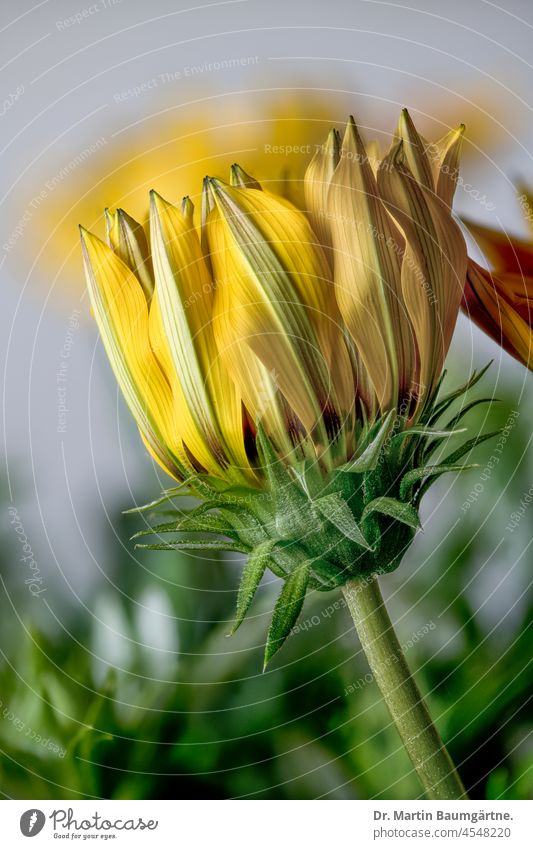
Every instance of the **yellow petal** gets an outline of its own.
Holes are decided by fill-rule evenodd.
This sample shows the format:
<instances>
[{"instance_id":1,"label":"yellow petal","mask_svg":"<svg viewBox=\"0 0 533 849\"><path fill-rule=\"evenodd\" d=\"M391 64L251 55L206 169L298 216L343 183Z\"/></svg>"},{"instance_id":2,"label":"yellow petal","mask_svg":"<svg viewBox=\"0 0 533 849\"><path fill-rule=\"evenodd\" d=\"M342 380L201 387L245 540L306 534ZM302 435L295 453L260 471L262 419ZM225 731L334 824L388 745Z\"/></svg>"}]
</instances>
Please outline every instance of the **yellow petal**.
<instances>
[{"instance_id":1,"label":"yellow petal","mask_svg":"<svg viewBox=\"0 0 533 849\"><path fill-rule=\"evenodd\" d=\"M127 404L135 419L145 443L154 457L175 478L183 477L186 460L179 442L175 439L176 425L170 387L150 347L148 328L148 307L141 285L133 273L111 249L95 236L81 228L82 245L87 282L93 312L110 362Z\"/></svg>"},{"instance_id":2,"label":"yellow petal","mask_svg":"<svg viewBox=\"0 0 533 849\"><path fill-rule=\"evenodd\" d=\"M136 275L149 302L152 295L154 286L152 265L146 235L143 227L123 210L119 208L114 214L105 209L108 243L122 260Z\"/></svg>"},{"instance_id":3,"label":"yellow petal","mask_svg":"<svg viewBox=\"0 0 533 849\"><path fill-rule=\"evenodd\" d=\"M377 175L377 171L382 158L383 158L380 149L379 141L373 139L365 143L366 153L368 162L375 176Z\"/></svg>"},{"instance_id":4,"label":"yellow petal","mask_svg":"<svg viewBox=\"0 0 533 849\"><path fill-rule=\"evenodd\" d=\"M327 428L333 419L339 420L338 400L331 379L329 364L334 355L334 338L340 332L331 316L332 291L326 260L304 216L289 203L262 191L225 186L218 181L209 180L215 207L207 218L207 229L211 258L217 284L215 309L219 347L225 351L233 344L249 346L276 382L287 401L309 433L318 428L323 444L328 442ZM250 376L240 371L235 376L245 395L254 395L254 387L244 387Z\"/></svg>"},{"instance_id":5,"label":"yellow petal","mask_svg":"<svg viewBox=\"0 0 533 849\"><path fill-rule=\"evenodd\" d=\"M326 143L318 148L306 171L304 182L306 209L309 215L314 231L317 235L321 244L326 247L331 247L331 237L328 219L329 212L327 199L331 179L340 159L340 151L341 143L339 134L336 129L332 129L328 135Z\"/></svg>"},{"instance_id":6,"label":"yellow petal","mask_svg":"<svg viewBox=\"0 0 533 849\"><path fill-rule=\"evenodd\" d=\"M152 191L151 198L151 234L154 262L156 299L151 333L160 351L164 346L160 337L166 338L169 353L164 356L166 369L172 368L176 416L183 425L182 434L188 449L204 468L214 473L227 471L227 475L251 473L244 446L241 399L232 380L223 367L216 345L212 325L213 283L201 251L197 235L192 225L192 204L185 202L182 212Z\"/></svg>"},{"instance_id":7,"label":"yellow petal","mask_svg":"<svg viewBox=\"0 0 533 849\"><path fill-rule=\"evenodd\" d=\"M379 196L377 185L365 148L352 118L346 130L341 158L332 180L328 199L335 260L335 290L341 313L366 369L379 404L384 411L390 409L398 403L406 377L412 370L412 330L403 302L400 286L401 255L403 250L403 238L395 226Z\"/></svg>"},{"instance_id":8,"label":"yellow petal","mask_svg":"<svg viewBox=\"0 0 533 849\"><path fill-rule=\"evenodd\" d=\"M418 183L431 191L435 191L435 183L430 162L426 153L427 145L419 134L411 118L407 109L403 109L400 118L397 130L397 136L403 142L402 149L407 166Z\"/></svg>"},{"instance_id":9,"label":"yellow petal","mask_svg":"<svg viewBox=\"0 0 533 849\"><path fill-rule=\"evenodd\" d=\"M401 140L385 158L378 172L378 184L388 209L403 230L406 246L402 264L402 292L415 332L419 358L418 394L427 397L440 374L453 332L463 292L466 268L466 246L460 230L452 217L449 207L415 179L408 166Z\"/></svg>"},{"instance_id":10,"label":"yellow petal","mask_svg":"<svg viewBox=\"0 0 533 849\"><path fill-rule=\"evenodd\" d=\"M459 166L460 154L465 127L462 123L458 128L447 133L443 138L428 146L428 156L432 165L437 195L449 206L451 207L459 175Z\"/></svg>"},{"instance_id":11,"label":"yellow petal","mask_svg":"<svg viewBox=\"0 0 533 849\"><path fill-rule=\"evenodd\" d=\"M289 456L298 440L298 422L290 411L279 390L276 371L270 372L262 363L251 348L245 342L236 339L233 333L228 334L229 324L222 308L215 312L214 327L220 350L220 355L229 373L237 377L244 405L254 424L261 423L265 431L273 441L281 456Z\"/></svg>"}]
</instances>

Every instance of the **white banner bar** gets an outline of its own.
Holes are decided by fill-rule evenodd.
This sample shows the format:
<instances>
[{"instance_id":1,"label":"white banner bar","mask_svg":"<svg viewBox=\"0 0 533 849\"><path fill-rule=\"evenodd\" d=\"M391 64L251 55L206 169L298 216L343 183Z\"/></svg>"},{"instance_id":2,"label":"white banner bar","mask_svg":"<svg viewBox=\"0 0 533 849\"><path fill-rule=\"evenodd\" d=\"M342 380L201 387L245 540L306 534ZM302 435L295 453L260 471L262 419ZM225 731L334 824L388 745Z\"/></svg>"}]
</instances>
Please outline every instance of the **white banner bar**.
<instances>
[{"instance_id":1,"label":"white banner bar","mask_svg":"<svg viewBox=\"0 0 533 849\"><path fill-rule=\"evenodd\" d=\"M479 847L516 847L522 849L531 845L532 802L481 802L337 801L330 804L323 801L109 801L8 801L0 803L1 845L7 849L24 846L45 847L69 844L127 847L192 847L224 849L270 849L296 846L308 849L360 849L410 846L475 849Z\"/></svg>"}]
</instances>

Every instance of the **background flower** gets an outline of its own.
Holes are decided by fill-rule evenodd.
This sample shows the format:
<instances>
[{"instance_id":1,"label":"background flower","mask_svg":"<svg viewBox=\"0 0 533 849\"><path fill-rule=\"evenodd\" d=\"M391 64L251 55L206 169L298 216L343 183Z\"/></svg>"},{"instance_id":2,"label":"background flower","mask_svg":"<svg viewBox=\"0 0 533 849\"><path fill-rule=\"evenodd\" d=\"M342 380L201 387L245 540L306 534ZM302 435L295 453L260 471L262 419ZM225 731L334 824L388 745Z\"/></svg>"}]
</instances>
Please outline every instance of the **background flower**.
<instances>
[{"instance_id":1,"label":"background flower","mask_svg":"<svg viewBox=\"0 0 533 849\"><path fill-rule=\"evenodd\" d=\"M491 272L472 260L469 265L464 297L463 309L487 334L518 360L531 369L533 360L533 244L498 230L481 226L469 222L468 227L478 246L483 250L493 267ZM521 207L525 214L531 207L526 194L521 195ZM526 219L531 226L531 217Z\"/></svg>"}]
</instances>

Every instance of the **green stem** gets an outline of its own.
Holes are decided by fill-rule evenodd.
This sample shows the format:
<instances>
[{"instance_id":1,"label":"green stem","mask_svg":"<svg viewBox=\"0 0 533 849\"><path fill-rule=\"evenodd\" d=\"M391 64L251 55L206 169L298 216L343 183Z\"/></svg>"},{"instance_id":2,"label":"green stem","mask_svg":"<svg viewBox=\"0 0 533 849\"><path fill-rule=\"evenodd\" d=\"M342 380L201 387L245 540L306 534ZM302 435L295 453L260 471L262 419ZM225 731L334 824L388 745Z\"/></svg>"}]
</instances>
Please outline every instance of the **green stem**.
<instances>
[{"instance_id":1,"label":"green stem","mask_svg":"<svg viewBox=\"0 0 533 849\"><path fill-rule=\"evenodd\" d=\"M354 579L347 582L342 589L370 667L427 797L431 799L442 799L455 800L468 798L461 780L433 722L419 690L410 672L384 603L377 579L373 577L369 579Z\"/></svg>"}]
</instances>

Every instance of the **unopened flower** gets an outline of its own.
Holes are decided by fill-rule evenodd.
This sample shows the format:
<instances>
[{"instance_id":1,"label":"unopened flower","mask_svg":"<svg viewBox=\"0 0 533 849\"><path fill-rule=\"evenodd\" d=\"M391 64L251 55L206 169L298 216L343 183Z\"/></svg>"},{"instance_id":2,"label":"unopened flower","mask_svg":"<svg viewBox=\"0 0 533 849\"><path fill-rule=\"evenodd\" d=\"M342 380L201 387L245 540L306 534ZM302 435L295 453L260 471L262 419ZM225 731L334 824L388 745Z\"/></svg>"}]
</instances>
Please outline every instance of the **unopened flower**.
<instances>
[{"instance_id":1,"label":"unopened flower","mask_svg":"<svg viewBox=\"0 0 533 849\"><path fill-rule=\"evenodd\" d=\"M297 617L307 586L328 590L357 575L389 571L397 566L418 525L417 502L435 475L455 468L461 449L438 465L427 461L448 430L435 425L458 393L436 400L444 362L461 302L466 270L466 245L450 210L462 128L429 147L404 110L390 151L380 160L365 146L352 119L342 139L334 129L311 161L305 179L306 211L265 189L238 166L232 166L229 183L206 177L199 221L188 197L177 207L152 191L149 235L122 210L107 214L108 244L82 229L86 274L93 311L116 378L152 457L205 504L153 530L161 532L207 531L230 539L207 542L182 536L158 547L230 548L248 553L236 618L240 623L267 565L285 580L269 636L267 658L280 646Z\"/></svg>"}]
</instances>

